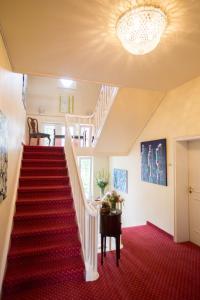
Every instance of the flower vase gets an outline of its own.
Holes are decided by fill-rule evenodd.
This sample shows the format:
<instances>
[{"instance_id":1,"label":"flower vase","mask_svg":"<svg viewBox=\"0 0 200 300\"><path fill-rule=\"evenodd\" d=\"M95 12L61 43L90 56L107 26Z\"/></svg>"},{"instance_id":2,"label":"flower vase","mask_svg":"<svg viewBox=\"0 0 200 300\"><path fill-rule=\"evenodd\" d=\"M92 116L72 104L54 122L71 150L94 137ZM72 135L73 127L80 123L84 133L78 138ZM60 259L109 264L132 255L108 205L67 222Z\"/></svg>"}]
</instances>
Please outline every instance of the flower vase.
<instances>
[{"instance_id":1,"label":"flower vase","mask_svg":"<svg viewBox=\"0 0 200 300\"><path fill-rule=\"evenodd\" d=\"M100 198L102 199L105 193L105 187L101 187L103 188L100 188Z\"/></svg>"}]
</instances>

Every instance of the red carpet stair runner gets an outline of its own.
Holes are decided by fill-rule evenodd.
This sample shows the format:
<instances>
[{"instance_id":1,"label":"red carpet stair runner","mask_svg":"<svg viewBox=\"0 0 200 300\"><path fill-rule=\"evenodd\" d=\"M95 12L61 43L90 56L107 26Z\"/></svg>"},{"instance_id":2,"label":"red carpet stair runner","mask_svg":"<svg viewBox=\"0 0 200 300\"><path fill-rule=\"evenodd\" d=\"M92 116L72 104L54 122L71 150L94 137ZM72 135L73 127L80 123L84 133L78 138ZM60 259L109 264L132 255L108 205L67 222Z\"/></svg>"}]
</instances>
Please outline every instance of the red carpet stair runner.
<instances>
[{"instance_id":1,"label":"red carpet stair runner","mask_svg":"<svg viewBox=\"0 0 200 300\"><path fill-rule=\"evenodd\" d=\"M81 249L73 204L64 151L63 147L24 146L23 157L19 181L18 196L16 203L16 211L13 223L13 229L11 237L11 244L7 262L7 269L4 281L3 290L3 298L15 300L15 293L31 288L31 289L60 282L69 281L83 281L84 277L84 267L81 254Z\"/></svg>"}]
</instances>

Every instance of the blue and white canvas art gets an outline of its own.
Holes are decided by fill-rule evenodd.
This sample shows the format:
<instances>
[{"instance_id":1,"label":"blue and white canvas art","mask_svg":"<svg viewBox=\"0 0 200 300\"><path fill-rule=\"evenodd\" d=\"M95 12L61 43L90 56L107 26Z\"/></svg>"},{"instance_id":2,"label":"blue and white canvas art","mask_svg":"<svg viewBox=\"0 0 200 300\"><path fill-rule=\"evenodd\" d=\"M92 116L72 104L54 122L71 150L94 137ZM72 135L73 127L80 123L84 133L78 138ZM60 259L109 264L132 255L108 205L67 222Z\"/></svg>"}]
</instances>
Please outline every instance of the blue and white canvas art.
<instances>
[{"instance_id":1,"label":"blue and white canvas art","mask_svg":"<svg viewBox=\"0 0 200 300\"><path fill-rule=\"evenodd\" d=\"M159 139L161 140L156 140L144 142L141 143L141 179L146 182L167 186L167 169L166 148L166 139Z\"/></svg>"},{"instance_id":2,"label":"blue and white canvas art","mask_svg":"<svg viewBox=\"0 0 200 300\"><path fill-rule=\"evenodd\" d=\"M128 191L128 172L127 170L119 169L114 169L113 174L113 181L114 189L118 190L118 191L127 193Z\"/></svg>"}]
</instances>

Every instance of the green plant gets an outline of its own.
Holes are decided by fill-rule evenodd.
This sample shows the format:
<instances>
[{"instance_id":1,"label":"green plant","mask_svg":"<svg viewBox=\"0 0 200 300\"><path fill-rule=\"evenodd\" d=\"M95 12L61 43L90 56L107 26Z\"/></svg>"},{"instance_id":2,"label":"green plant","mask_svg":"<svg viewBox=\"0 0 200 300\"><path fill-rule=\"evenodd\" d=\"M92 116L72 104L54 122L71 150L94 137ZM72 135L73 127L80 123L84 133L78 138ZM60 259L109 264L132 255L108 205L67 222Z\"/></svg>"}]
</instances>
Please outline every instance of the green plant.
<instances>
[{"instance_id":1,"label":"green plant","mask_svg":"<svg viewBox=\"0 0 200 300\"><path fill-rule=\"evenodd\" d=\"M101 189L102 196L104 193L105 187L108 185L109 181L109 176L108 172L103 169L97 173L96 176L96 182L97 186Z\"/></svg>"}]
</instances>

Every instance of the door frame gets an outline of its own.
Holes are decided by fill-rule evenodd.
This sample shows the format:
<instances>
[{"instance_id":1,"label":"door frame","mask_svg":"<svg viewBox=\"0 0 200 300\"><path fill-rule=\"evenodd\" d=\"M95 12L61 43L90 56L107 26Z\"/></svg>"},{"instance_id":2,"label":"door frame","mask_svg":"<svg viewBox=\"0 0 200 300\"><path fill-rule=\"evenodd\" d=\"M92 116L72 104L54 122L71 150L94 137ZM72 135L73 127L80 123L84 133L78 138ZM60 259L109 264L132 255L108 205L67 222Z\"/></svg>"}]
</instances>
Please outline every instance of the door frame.
<instances>
[{"instance_id":1,"label":"door frame","mask_svg":"<svg viewBox=\"0 0 200 300\"><path fill-rule=\"evenodd\" d=\"M190 136L186 137L180 137L175 139L174 144L174 192L175 190L174 197L175 201L174 202L174 242L184 242L189 241L189 194L188 190L189 186L189 181L188 150L188 142L194 141L196 140L200 140L200 136Z\"/></svg>"}]
</instances>

